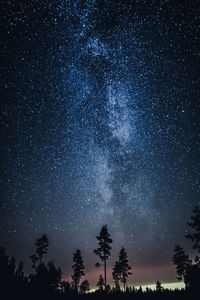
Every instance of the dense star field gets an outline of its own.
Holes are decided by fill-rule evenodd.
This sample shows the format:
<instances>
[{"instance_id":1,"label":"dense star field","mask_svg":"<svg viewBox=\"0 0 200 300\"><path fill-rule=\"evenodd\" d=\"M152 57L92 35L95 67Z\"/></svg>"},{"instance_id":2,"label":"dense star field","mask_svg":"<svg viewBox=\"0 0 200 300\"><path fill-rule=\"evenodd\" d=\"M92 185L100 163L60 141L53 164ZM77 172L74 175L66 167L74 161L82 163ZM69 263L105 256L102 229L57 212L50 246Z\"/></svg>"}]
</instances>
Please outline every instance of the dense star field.
<instances>
[{"instance_id":1,"label":"dense star field","mask_svg":"<svg viewBox=\"0 0 200 300\"><path fill-rule=\"evenodd\" d=\"M159 279L163 282L176 282L175 270L171 260L175 244L179 242L192 255L191 244L183 238L188 229L187 222L194 206L200 202L200 154L199 49L200 0L141 0L123 1L93 0L15 1L2 1L1 68L1 156L0 245L5 246L9 255L14 255L18 261L23 259L27 273L31 271L31 261L29 257L33 252L35 239L46 233L50 241L49 255L62 270L64 278L70 280L73 252L79 247L82 251L87 277L94 286L103 268L97 269L93 266L98 260L93 251L97 246L96 236L106 223L113 240L111 257L108 263L108 280L111 285L111 269L122 246L126 247L133 274L127 283L136 285L154 282Z\"/></svg>"}]
</instances>

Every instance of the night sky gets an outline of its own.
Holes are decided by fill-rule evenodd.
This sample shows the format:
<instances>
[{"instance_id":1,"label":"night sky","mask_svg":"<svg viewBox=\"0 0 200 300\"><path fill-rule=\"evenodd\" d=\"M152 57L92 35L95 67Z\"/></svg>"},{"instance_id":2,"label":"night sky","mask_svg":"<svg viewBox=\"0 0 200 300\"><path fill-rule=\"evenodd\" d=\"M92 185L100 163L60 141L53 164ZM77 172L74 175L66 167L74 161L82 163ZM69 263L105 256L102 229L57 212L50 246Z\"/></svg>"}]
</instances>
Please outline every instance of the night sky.
<instances>
[{"instance_id":1,"label":"night sky","mask_svg":"<svg viewBox=\"0 0 200 300\"><path fill-rule=\"evenodd\" d=\"M61 267L65 279L70 280L73 252L79 247L82 251L86 269L86 277L94 286L103 268L97 269L93 266L98 260L93 251L97 246L96 236L103 224L107 224L113 241L112 254L108 264L108 277L111 285L111 269L122 245L126 248L134 272L127 283L136 285L154 282L159 279L163 282L176 282L175 268L171 259L175 244L180 242L189 254L193 254L189 242L183 237L188 229L187 222L194 206L200 202L200 91L199 68L200 46L199 41L200 17L200 0L75 0L35 1L7 0L1 4L1 113L0 117L1 131L0 144L1 150L0 244L6 248L8 254L24 261L26 272L31 272L31 261L29 257L34 251L34 241L46 232L50 242L48 259L54 259L56 265Z\"/></svg>"}]
</instances>

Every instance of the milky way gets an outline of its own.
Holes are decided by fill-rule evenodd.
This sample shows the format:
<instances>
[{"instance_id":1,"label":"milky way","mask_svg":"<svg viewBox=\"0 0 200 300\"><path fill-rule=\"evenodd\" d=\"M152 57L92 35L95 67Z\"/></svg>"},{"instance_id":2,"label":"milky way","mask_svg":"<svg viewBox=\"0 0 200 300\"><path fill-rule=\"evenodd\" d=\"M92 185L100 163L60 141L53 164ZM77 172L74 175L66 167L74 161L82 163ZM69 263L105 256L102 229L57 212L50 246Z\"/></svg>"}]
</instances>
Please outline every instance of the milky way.
<instances>
[{"instance_id":1,"label":"milky way","mask_svg":"<svg viewBox=\"0 0 200 300\"><path fill-rule=\"evenodd\" d=\"M24 260L26 269L30 271L29 255L33 252L34 240L44 233L49 236L51 247L50 254L61 267L66 278L70 275L72 253L78 246L82 249L88 275L95 271L94 283L100 271L94 269L95 257L92 250L96 247L96 236L103 224L107 224L114 241L110 269L122 245L127 249L131 264L142 273L139 279L133 274L131 282L154 282L158 277L165 281L175 281L171 259L175 243L180 242L192 253L190 246L184 239L188 219L195 204L199 203L200 181L199 83L199 1L172 1L168 0L156 1L109 1L103 0L56 1L30 1L26 4L21 1L3 1L2 10L3 20L1 78L1 88L3 92L1 99L1 178L0 243L6 247L9 254ZM160 268L158 273L147 275L149 268Z\"/></svg>"}]
</instances>

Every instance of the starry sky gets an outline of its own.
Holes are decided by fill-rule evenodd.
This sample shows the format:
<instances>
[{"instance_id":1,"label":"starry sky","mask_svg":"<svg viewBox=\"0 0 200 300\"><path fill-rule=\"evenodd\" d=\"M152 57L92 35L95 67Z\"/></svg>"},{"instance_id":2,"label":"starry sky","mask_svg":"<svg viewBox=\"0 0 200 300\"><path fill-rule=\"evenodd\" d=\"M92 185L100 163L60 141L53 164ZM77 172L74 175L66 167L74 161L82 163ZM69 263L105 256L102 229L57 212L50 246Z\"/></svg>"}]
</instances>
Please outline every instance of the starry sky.
<instances>
[{"instance_id":1,"label":"starry sky","mask_svg":"<svg viewBox=\"0 0 200 300\"><path fill-rule=\"evenodd\" d=\"M9 1L2 1L1 12L1 111L0 122L1 126L0 225L0 244L6 247L8 254L24 261L26 271L31 273L31 262L29 257L34 251L34 240L46 232L50 241L49 258L62 268L64 278L70 280L73 252L79 247L82 251L88 280L95 285L102 270L93 267L97 259L93 252L97 245L96 236L103 224L107 224L113 241L111 257L108 264L108 277L111 284L111 269L122 245L127 249L130 263L133 267L133 274L129 280L129 284L143 284L152 283L159 279L164 282L176 282L174 267L171 260L175 244L179 242L192 255L190 243L183 238L188 229L187 223L194 205L199 204L200 182L200 111L199 48L200 0L120 0L93 0Z\"/></svg>"}]
</instances>

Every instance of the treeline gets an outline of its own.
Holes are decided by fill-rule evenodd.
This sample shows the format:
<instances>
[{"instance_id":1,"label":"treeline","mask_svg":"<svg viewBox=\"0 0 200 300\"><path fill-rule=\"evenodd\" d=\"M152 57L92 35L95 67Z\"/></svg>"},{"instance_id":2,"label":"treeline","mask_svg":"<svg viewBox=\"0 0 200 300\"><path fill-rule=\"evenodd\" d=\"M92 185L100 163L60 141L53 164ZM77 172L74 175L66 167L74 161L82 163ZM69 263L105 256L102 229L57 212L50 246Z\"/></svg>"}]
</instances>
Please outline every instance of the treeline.
<instances>
[{"instance_id":1,"label":"treeline","mask_svg":"<svg viewBox=\"0 0 200 300\"><path fill-rule=\"evenodd\" d=\"M59 299L76 296L93 297L113 297L120 296L133 297L131 296L154 298L163 296L172 297L187 296L195 293L199 291L200 275L200 208L195 206L191 220L188 224L192 229L192 233L186 235L186 238L191 239L193 249L197 251L196 259L191 259L185 252L183 248L177 243L172 260L176 267L178 281L184 281L185 285L185 290L172 290L164 289L159 281L156 282L156 288L154 291L148 288L144 291L127 286L128 277L132 275L127 253L126 249L122 247L119 253L119 257L113 267L112 274L114 285L112 288L107 283L107 262L111 254L112 239L108 231L107 224L102 227L98 236L97 235L98 247L93 252L101 261L96 263L96 267L103 265L104 273L100 274L97 283L95 292L89 293L90 289L90 284L87 279L81 280L85 273L85 268L81 250L77 249L73 254L72 275L71 274L72 282L67 282L62 280L62 272L60 268L55 266L53 261L45 262L45 258L48 252L49 246L49 240L45 234L35 242L35 253L30 256L32 263L33 273L29 275L25 275L22 261L17 265L14 257L8 257L3 247L0 248L0 295L7 295L5 299L13 299L17 297L21 298L34 299L38 297L46 299L48 298Z\"/></svg>"}]
</instances>

